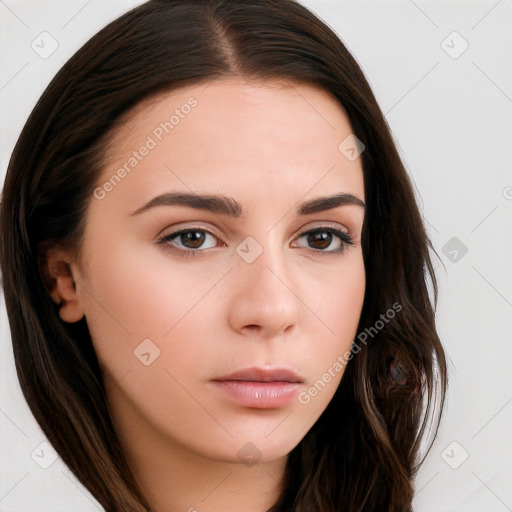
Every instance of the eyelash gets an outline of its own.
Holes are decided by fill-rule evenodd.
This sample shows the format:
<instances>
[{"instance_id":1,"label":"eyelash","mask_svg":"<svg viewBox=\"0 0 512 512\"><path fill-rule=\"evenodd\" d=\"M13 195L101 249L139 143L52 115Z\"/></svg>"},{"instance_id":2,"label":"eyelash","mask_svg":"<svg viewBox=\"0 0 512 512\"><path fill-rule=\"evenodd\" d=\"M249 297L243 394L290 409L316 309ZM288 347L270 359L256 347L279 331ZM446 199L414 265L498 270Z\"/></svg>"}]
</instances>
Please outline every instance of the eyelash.
<instances>
[{"instance_id":1,"label":"eyelash","mask_svg":"<svg viewBox=\"0 0 512 512\"><path fill-rule=\"evenodd\" d=\"M157 240L157 245L164 245L166 250L182 257L196 257L209 249L181 249L172 245L172 240L183 234L193 232L200 232L208 234L219 240L215 234L206 229L198 227L192 227L177 231L162 237ZM316 253L321 253L330 255L337 254L342 254L349 247L354 245L354 242L348 233L331 227L319 227L299 233L297 240L306 235L325 232L335 236L341 241L341 247L338 249L327 251L326 250L309 248Z\"/></svg>"}]
</instances>

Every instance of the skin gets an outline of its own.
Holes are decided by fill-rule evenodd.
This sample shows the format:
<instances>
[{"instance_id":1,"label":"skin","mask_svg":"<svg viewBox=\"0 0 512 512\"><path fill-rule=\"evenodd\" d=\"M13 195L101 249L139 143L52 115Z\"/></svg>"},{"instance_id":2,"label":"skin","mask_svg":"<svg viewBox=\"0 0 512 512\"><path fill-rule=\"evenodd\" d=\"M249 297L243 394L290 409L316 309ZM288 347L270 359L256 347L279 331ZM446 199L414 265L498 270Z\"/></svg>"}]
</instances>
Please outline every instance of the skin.
<instances>
[{"instance_id":1,"label":"skin","mask_svg":"<svg viewBox=\"0 0 512 512\"><path fill-rule=\"evenodd\" d=\"M297 215L297 203L347 192L365 201L361 158L349 162L337 147L353 131L343 110L329 94L310 86L275 81L258 83L232 78L175 91L142 103L126 118L112 140L100 186L113 175L171 113L194 97L198 104L134 168L101 199L91 198L80 262L58 247L49 253L49 263L58 283L51 296L59 304L62 321L75 322L85 316L101 367L116 429L133 473L156 511L265 511L277 497L288 454L297 445L327 407L341 379L342 370L306 405L295 399L283 407L269 409L245 407L229 401L210 380L248 366L287 367L302 376L301 391L309 389L353 343L364 298L365 276L360 240L365 208L349 204L306 215ZM184 206L157 206L137 215L130 214L161 193L192 192L200 194L221 194L237 200L245 214L239 218ZM348 232L354 243L340 252L328 252L340 243L335 235L326 250L302 234L308 230L328 227ZM158 246L158 238L184 228L204 229L215 235L205 238L205 249L183 249L178 238ZM146 367L133 353L145 338L159 348L160 355ZM251 264L244 260L235 249L250 236L263 251ZM258 461L255 465L244 465L237 454L248 443ZM69 264L69 272L62 271L62 262Z\"/></svg>"}]
</instances>

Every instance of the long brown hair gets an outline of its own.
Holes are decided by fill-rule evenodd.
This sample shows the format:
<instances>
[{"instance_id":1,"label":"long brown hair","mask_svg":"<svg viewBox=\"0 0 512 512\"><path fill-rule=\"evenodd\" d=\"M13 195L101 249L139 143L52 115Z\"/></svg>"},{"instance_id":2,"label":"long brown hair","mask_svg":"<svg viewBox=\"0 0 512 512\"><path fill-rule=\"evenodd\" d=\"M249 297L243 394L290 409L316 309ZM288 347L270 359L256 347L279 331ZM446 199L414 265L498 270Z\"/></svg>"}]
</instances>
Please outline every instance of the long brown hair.
<instances>
[{"instance_id":1,"label":"long brown hair","mask_svg":"<svg viewBox=\"0 0 512 512\"><path fill-rule=\"evenodd\" d=\"M142 100L155 94L232 75L259 81L275 78L314 85L331 94L346 111L355 135L366 146L362 158L367 206L362 239L367 287L358 331L367 337L358 337L358 353L350 360L335 396L314 426L290 454L281 495L271 510L275 512L411 511L413 479L419 465L418 448L427 431L436 432L446 388L446 359L435 328L436 282L429 253L430 246L412 188L383 115L359 66L335 33L305 7L292 0L152 0L119 17L88 41L60 70L41 97L25 125L12 156L5 181L0 214L1 241L0 252L4 291L19 382L33 415L64 462L107 511L142 511L150 509L129 469L111 420L102 377L85 320L70 325L62 322L48 292L52 286L44 267L45 249L56 243L79 251L93 189L102 170L101 159L110 135L122 116ZM399 304L400 312L381 329L375 328L376 321Z\"/></svg>"}]
</instances>

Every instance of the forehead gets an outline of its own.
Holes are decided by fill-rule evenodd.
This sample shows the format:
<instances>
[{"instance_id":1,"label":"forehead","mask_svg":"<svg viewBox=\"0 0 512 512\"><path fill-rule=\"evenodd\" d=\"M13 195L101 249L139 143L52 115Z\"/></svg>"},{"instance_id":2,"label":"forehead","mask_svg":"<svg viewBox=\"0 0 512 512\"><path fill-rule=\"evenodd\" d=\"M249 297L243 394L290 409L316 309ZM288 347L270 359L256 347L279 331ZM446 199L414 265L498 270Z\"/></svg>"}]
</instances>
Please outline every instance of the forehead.
<instances>
[{"instance_id":1,"label":"forehead","mask_svg":"<svg viewBox=\"0 0 512 512\"><path fill-rule=\"evenodd\" d=\"M121 184L127 194L131 188L136 187L138 194L158 192L163 188L207 188L218 191L229 187L232 194L243 195L259 180L264 180L269 187L299 187L304 195L304 187L319 182L319 186L333 187L336 182L341 187L362 196L362 172L360 160L350 161L340 152L339 145L353 131L342 106L328 93L314 86L278 80L262 82L249 82L234 78L214 81L164 93L142 102L125 116L110 140L103 181L123 167L130 176Z\"/></svg>"}]
</instances>

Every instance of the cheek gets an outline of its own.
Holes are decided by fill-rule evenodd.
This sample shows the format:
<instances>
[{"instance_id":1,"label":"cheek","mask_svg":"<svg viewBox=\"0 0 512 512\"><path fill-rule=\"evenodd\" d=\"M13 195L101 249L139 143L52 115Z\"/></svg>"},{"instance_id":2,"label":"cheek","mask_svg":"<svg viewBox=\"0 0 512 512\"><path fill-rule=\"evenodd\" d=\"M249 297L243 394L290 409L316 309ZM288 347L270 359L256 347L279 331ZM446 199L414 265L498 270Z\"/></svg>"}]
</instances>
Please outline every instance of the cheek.
<instances>
[{"instance_id":1,"label":"cheek","mask_svg":"<svg viewBox=\"0 0 512 512\"><path fill-rule=\"evenodd\" d=\"M316 391L312 390L316 402L321 407L325 406L333 395L341 379L348 361L347 356L357 335L357 330L365 294L365 272L362 257L349 260L336 277L324 281L323 293L311 294L312 305L311 310L318 313L318 318L310 315L310 325L313 335L309 337L309 341L306 354L302 354L304 361L309 361L310 367L310 374L314 377L307 385L313 385L320 379Z\"/></svg>"},{"instance_id":2,"label":"cheek","mask_svg":"<svg viewBox=\"0 0 512 512\"><path fill-rule=\"evenodd\" d=\"M342 348L348 344L354 339L361 312L365 294L365 272L362 254L353 252L335 271L325 273L321 278L304 290L304 301L306 305L311 305L311 310L318 313L318 320L321 320L324 326L326 346L332 348Z\"/></svg>"},{"instance_id":3,"label":"cheek","mask_svg":"<svg viewBox=\"0 0 512 512\"><path fill-rule=\"evenodd\" d=\"M103 245L99 242L95 245L98 249L89 262L89 280L80 280L78 289L79 299L83 305L94 347L103 370L117 381L129 370L140 365L135 353L144 340L151 340L160 352L171 349L176 332L182 332L181 327L198 314L205 319L201 325L214 321L206 319L213 301L204 300L222 277L223 268L203 270L207 265L195 266L195 271L187 271L184 263L176 263L158 248L150 247L140 251L119 240L105 240ZM196 324L194 329L186 331L182 343L193 347L197 339L187 339L197 335L200 325Z\"/></svg>"},{"instance_id":4,"label":"cheek","mask_svg":"<svg viewBox=\"0 0 512 512\"><path fill-rule=\"evenodd\" d=\"M326 297L325 304L325 310L334 331L339 338L346 339L346 335L353 339L355 335L361 312L365 294L365 275L364 266L362 259L346 269L341 278L329 291L329 297Z\"/></svg>"},{"instance_id":5,"label":"cheek","mask_svg":"<svg viewBox=\"0 0 512 512\"><path fill-rule=\"evenodd\" d=\"M91 279L88 283L89 293L83 296L91 312L107 319L115 320L118 326L138 337L162 336L199 298L208 284L201 275L191 277L191 271L183 272L183 264L177 264L165 255L165 251L149 242L141 248L141 242L132 244L125 240L118 240L114 243L106 241L104 245L96 244L102 248L96 253L89 266Z\"/></svg>"}]
</instances>

